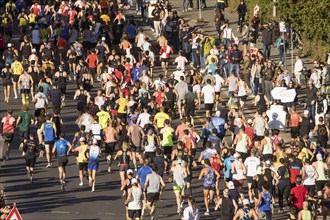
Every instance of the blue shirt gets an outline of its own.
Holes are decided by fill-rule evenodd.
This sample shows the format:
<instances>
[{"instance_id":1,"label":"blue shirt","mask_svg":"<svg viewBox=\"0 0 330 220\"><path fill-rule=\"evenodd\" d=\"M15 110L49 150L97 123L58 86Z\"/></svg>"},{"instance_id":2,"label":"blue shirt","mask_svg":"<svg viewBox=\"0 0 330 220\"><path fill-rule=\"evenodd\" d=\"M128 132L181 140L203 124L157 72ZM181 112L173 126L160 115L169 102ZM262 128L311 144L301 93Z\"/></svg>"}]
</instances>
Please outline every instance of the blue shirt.
<instances>
[{"instance_id":1,"label":"blue shirt","mask_svg":"<svg viewBox=\"0 0 330 220\"><path fill-rule=\"evenodd\" d=\"M145 183L146 179L146 177L147 175L152 173L152 169L148 166L144 166L140 168L139 169L137 173L137 175L140 179L140 183L142 188L144 188Z\"/></svg>"},{"instance_id":2,"label":"blue shirt","mask_svg":"<svg viewBox=\"0 0 330 220\"><path fill-rule=\"evenodd\" d=\"M64 156L68 155L67 154L68 148L68 143L69 143L68 141L64 139L59 139L61 140L57 140L54 145L55 149L56 149L57 157Z\"/></svg>"},{"instance_id":3,"label":"blue shirt","mask_svg":"<svg viewBox=\"0 0 330 220\"><path fill-rule=\"evenodd\" d=\"M262 199L259 209L262 212L270 212L271 210L271 196L269 192L262 192Z\"/></svg>"},{"instance_id":4,"label":"blue shirt","mask_svg":"<svg viewBox=\"0 0 330 220\"><path fill-rule=\"evenodd\" d=\"M225 177L227 178L231 178L232 176L231 172L232 166L233 161L234 163L234 157L232 156L229 157L224 160L224 162L226 171L225 172Z\"/></svg>"}]
</instances>

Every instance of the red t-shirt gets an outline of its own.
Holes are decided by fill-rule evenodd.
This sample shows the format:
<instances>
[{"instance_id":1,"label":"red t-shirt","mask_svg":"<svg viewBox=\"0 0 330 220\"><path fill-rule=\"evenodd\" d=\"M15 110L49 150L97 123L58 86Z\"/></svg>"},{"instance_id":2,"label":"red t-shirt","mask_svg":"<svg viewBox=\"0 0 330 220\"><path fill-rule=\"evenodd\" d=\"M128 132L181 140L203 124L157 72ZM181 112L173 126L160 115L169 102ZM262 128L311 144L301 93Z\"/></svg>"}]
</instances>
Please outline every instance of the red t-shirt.
<instances>
[{"instance_id":1,"label":"red t-shirt","mask_svg":"<svg viewBox=\"0 0 330 220\"><path fill-rule=\"evenodd\" d=\"M96 68L97 64L98 58L96 54L89 54L87 57L88 64L89 68Z\"/></svg>"},{"instance_id":2,"label":"red t-shirt","mask_svg":"<svg viewBox=\"0 0 330 220\"><path fill-rule=\"evenodd\" d=\"M295 187L291 189L290 194L293 195L292 202L292 206L298 209L299 210L301 210L303 206L303 202L305 201L305 198L308 193L308 191L305 187L301 186L295 186Z\"/></svg>"},{"instance_id":3,"label":"red t-shirt","mask_svg":"<svg viewBox=\"0 0 330 220\"><path fill-rule=\"evenodd\" d=\"M118 81L120 81L123 76L122 72L116 69L114 70L114 74Z\"/></svg>"},{"instance_id":4,"label":"red t-shirt","mask_svg":"<svg viewBox=\"0 0 330 220\"><path fill-rule=\"evenodd\" d=\"M252 127L246 127L245 130L245 132L250 139L251 141L251 145L249 146L249 150L251 150L253 148L254 144L254 131Z\"/></svg>"}]
</instances>

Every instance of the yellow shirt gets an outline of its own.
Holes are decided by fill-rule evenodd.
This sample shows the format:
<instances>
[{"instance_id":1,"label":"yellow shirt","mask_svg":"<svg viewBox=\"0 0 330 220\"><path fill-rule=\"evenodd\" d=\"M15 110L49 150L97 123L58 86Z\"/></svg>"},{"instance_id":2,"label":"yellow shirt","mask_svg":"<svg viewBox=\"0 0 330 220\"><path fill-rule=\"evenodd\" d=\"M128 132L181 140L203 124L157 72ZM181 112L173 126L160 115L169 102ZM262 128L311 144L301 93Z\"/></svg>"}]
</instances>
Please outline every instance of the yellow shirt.
<instances>
[{"instance_id":1,"label":"yellow shirt","mask_svg":"<svg viewBox=\"0 0 330 220\"><path fill-rule=\"evenodd\" d=\"M99 17L104 21L107 26L110 21L110 17L108 15L104 14Z\"/></svg>"},{"instance_id":2,"label":"yellow shirt","mask_svg":"<svg viewBox=\"0 0 330 220\"><path fill-rule=\"evenodd\" d=\"M78 162L81 163L87 163L88 161L85 155L85 151L87 150L88 145L82 145L81 144L80 149L78 156Z\"/></svg>"},{"instance_id":3,"label":"yellow shirt","mask_svg":"<svg viewBox=\"0 0 330 220\"><path fill-rule=\"evenodd\" d=\"M12 66L13 75L21 75L23 71L22 64L18 61L17 60L13 62L11 68Z\"/></svg>"},{"instance_id":4,"label":"yellow shirt","mask_svg":"<svg viewBox=\"0 0 330 220\"><path fill-rule=\"evenodd\" d=\"M156 114L154 119L155 119L157 123L157 127L159 128L163 128L164 126L164 122L166 119L170 119L169 115L163 112L160 112Z\"/></svg>"},{"instance_id":5,"label":"yellow shirt","mask_svg":"<svg viewBox=\"0 0 330 220\"><path fill-rule=\"evenodd\" d=\"M128 101L124 98L120 98L119 100L118 107L119 105L118 109L118 113L122 113L123 114L127 112L126 107L125 109L127 102Z\"/></svg>"},{"instance_id":6,"label":"yellow shirt","mask_svg":"<svg viewBox=\"0 0 330 220\"><path fill-rule=\"evenodd\" d=\"M108 112L104 111L101 111L96 114L98 117L98 121L101 126L103 129L108 126L108 122L110 117L110 114Z\"/></svg>"}]
</instances>

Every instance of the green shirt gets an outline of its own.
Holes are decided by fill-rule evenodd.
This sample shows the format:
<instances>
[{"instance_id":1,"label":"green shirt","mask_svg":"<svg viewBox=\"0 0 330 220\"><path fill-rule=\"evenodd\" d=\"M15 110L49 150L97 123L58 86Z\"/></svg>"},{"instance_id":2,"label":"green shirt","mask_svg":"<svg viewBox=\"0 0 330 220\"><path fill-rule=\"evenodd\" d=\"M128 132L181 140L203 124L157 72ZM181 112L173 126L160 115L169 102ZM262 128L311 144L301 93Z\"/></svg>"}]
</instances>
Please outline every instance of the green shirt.
<instances>
[{"instance_id":1,"label":"green shirt","mask_svg":"<svg viewBox=\"0 0 330 220\"><path fill-rule=\"evenodd\" d=\"M33 116L28 112L22 112L19 114L20 120L21 118L20 123L18 127L20 132L24 132L28 131L32 121Z\"/></svg>"}]
</instances>

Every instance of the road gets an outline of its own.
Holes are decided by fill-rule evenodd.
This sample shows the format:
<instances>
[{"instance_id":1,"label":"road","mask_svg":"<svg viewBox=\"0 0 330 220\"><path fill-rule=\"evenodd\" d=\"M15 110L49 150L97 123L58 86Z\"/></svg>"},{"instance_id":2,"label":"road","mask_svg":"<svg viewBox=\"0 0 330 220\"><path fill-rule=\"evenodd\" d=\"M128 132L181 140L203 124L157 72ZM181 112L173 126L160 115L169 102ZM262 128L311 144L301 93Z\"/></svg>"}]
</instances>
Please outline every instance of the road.
<instances>
[{"instance_id":1,"label":"road","mask_svg":"<svg viewBox=\"0 0 330 220\"><path fill-rule=\"evenodd\" d=\"M57 175L57 170L56 166L46 169L46 162L45 158L37 160L35 171L34 182L32 185L28 180L25 169L24 160L18 150L18 135L16 134L10 159L0 169L0 186L5 187L7 201L10 203L15 202L24 219L38 220L41 219L85 219L93 220L100 219L125 219L125 209L119 189L120 185L118 169L114 164L112 173L107 173L107 163L103 160L101 161L97 179L95 192L91 192L88 186L79 187L78 167L74 162L73 156L70 156L69 163L67 167L67 184L65 193L60 191L60 186ZM171 188L171 184L167 183L163 194L157 205L156 214L156 219L179 219L176 210L175 198ZM74 85L68 85L67 104L62 113L66 129L68 139L72 140L73 133L77 131L77 127L74 123L77 117L76 106L76 102L72 100L75 88ZM193 173L194 178L192 183L193 193L202 214L205 211L202 196L201 182L196 181L200 168L196 168ZM213 22L213 9L208 9L203 12L203 17L211 22L203 25L204 30L214 33ZM4 102L3 92L1 86L0 108L1 118L4 114L8 104ZM204 111L197 111L198 118L195 122L195 127L200 130L204 115ZM20 105L20 100L15 100L9 105L15 110L14 115L18 116ZM219 214L213 211L213 206L211 206L211 216L203 216L202 219L218 219ZM199 12L195 10L184 15L188 19L196 18ZM249 107L245 112L250 118L255 111L255 107ZM171 1L180 12L181 1ZM236 30L235 16L230 14L232 25ZM143 27L147 35L152 35L149 28ZM283 219L283 215L276 214L274 219ZM160 72L160 67L156 67L155 71L156 75ZM221 181L220 189L224 189L224 182ZM178 123L176 118L173 123L175 128ZM174 71L173 66L169 71ZM288 138L288 134L285 134L285 138ZM226 98L225 92L223 97ZM149 219L148 214L146 219Z\"/></svg>"}]
</instances>

